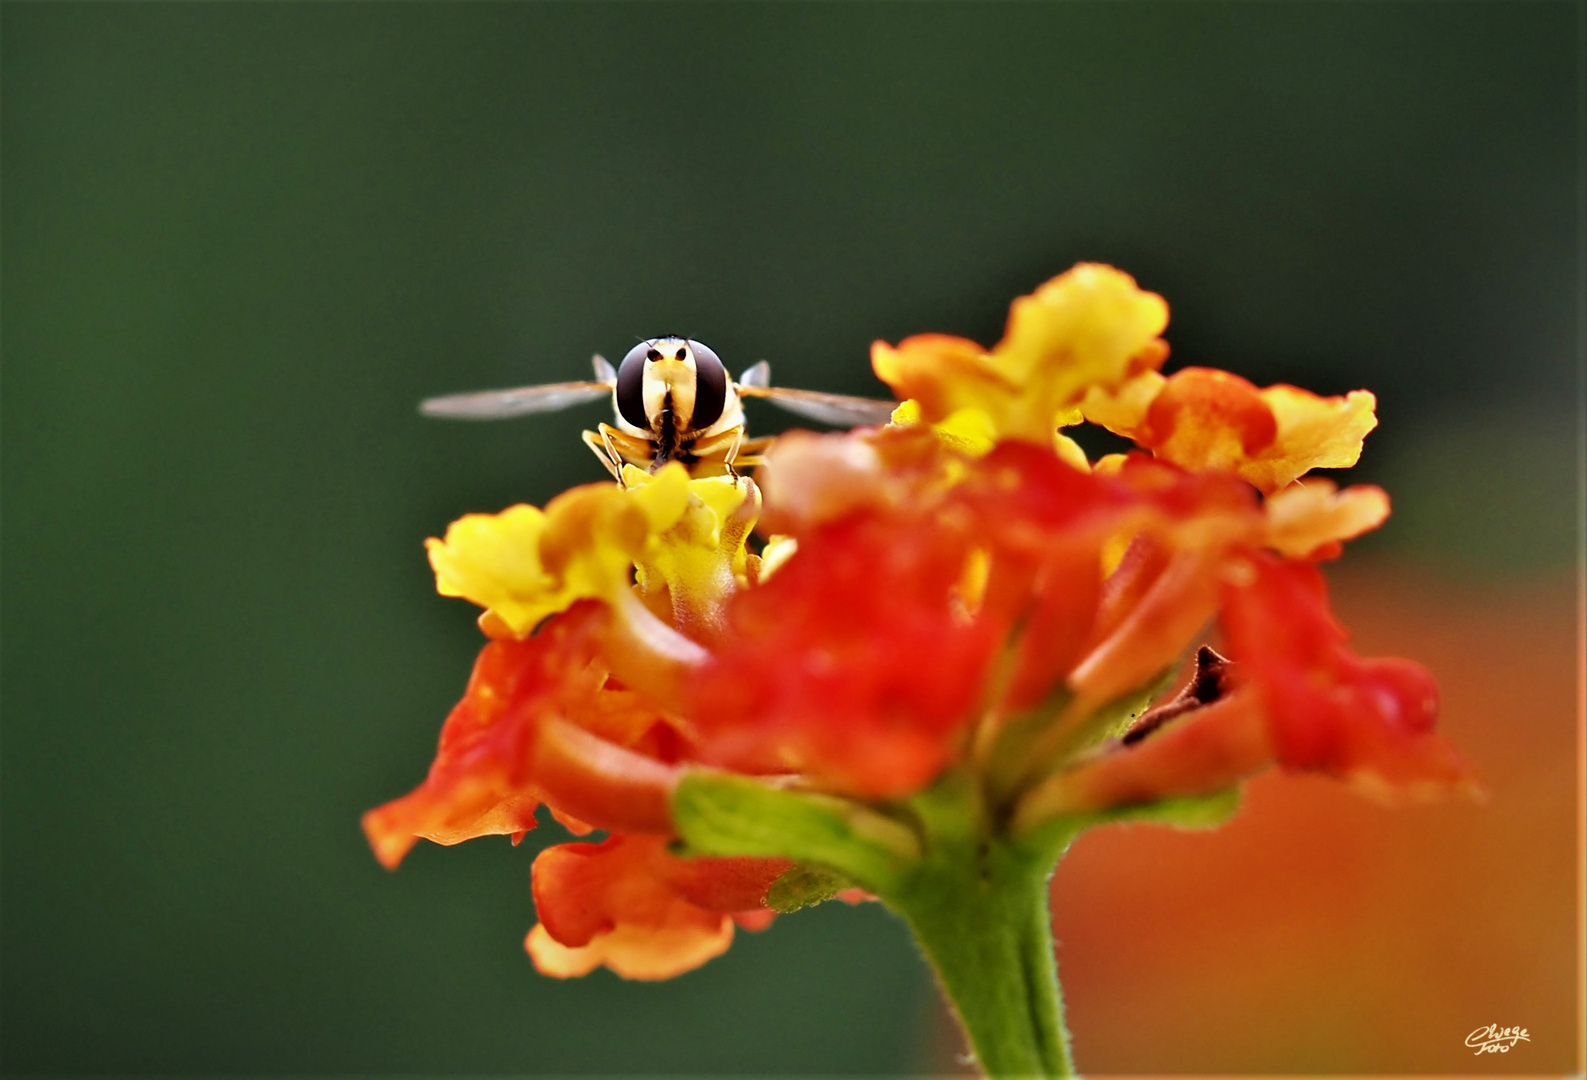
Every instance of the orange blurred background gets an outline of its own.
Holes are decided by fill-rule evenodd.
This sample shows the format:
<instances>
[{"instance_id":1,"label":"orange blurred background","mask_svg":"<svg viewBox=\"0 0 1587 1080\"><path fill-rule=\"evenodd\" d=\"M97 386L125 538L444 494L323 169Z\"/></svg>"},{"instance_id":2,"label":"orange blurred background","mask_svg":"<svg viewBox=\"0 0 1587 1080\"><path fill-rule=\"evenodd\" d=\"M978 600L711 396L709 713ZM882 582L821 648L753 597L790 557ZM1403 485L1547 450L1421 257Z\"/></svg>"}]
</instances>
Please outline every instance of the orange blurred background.
<instances>
[{"instance_id":1,"label":"orange blurred background","mask_svg":"<svg viewBox=\"0 0 1587 1080\"><path fill-rule=\"evenodd\" d=\"M1141 825L1100 829L1080 838L1054 875L1053 902L1059 961L1077 1062L1086 1074L1285 1073L1566 1073L1579 1069L1577 1001L1575 583L1568 573L1530 581L1460 581L1382 559L1330 573L1334 603L1361 653L1413 656L1437 674L1444 696L1441 729L1474 760L1489 794L1488 802L1385 809L1324 778L1267 773L1250 784L1242 811L1224 828L1199 834ZM1477 1055L1463 1044L1468 1033L1490 1024L1528 1029L1530 1039L1504 1054ZM944 1015L934 1069L952 1070L960 1050Z\"/></svg>"}]
</instances>

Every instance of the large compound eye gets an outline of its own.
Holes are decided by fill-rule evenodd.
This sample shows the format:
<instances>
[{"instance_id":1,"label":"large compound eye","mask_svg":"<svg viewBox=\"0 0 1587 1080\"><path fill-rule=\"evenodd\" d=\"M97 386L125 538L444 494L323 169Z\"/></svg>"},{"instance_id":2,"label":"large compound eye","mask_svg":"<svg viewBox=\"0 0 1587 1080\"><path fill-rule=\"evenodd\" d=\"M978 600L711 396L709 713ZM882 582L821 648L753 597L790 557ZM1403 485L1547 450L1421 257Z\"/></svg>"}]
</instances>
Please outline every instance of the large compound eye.
<instances>
[{"instance_id":1,"label":"large compound eye","mask_svg":"<svg viewBox=\"0 0 1587 1080\"><path fill-rule=\"evenodd\" d=\"M694 408L690 426L697 430L707 428L721 418L725 402L727 375L724 365L715 352L698 341L690 339L688 344L694 354L696 374L696 391Z\"/></svg>"},{"instance_id":2,"label":"large compound eye","mask_svg":"<svg viewBox=\"0 0 1587 1080\"><path fill-rule=\"evenodd\" d=\"M643 395L643 379L647 358L656 353L652 342L642 342L627 353L619 365L616 386L616 400L619 413L624 420L642 430L649 429L650 423L645 411Z\"/></svg>"}]
</instances>

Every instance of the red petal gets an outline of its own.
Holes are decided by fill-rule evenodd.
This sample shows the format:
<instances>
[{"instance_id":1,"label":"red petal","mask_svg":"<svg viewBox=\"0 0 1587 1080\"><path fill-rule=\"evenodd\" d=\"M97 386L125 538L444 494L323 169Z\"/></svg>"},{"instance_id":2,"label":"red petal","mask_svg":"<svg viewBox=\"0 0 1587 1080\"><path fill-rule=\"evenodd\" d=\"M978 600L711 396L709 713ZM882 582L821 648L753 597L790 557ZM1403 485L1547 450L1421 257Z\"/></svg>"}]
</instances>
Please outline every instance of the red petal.
<instances>
[{"instance_id":1,"label":"red petal","mask_svg":"<svg viewBox=\"0 0 1587 1080\"><path fill-rule=\"evenodd\" d=\"M555 804L556 808L596 828L616 831L670 834L673 830L668 804L681 770L604 740L565 720L552 716L540 722L535 750L535 781L543 797Z\"/></svg>"},{"instance_id":2,"label":"red petal","mask_svg":"<svg viewBox=\"0 0 1587 1080\"><path fill-rule=\"evenodd\" d=\"M1321 572L1311 564L1286 562L1265 553L1248 556L1249 582L1227 588L1222 620L1238 677L1249 681L1263 698L1281 764L1291 768L1324 772L1363 783L1384 794L1396 788L1417 796L1473 787L1473 773L1452 747L1432 733L1438 699L1436 683L1422 666L1399 658L1362 659L1348 648L1348 635L1332 615Z\"/></svg>"},{"instance_id":3,"label":"red petal","mask_svg":"<svg viewBox=\"0 0 1587 1080\"><path fill-rule=\"evenodd\" d=\"M971 718L998 635L993 627L966 618L955 596L971 549L963 533L927 522L906 522L881 514L858 514L799 537L799 550L770 580L736 597L729 609L730 632L696 684L694 710L707 756L739 768L808 770L845 790L882 797L904 794L927 784L955 753L956 738Z\"/></svg>"},{"instance_id":4,"label":"red petal","mask_svg":"<svg viewBox=\"0 0 1587 1080\"><path fill-rule=\"evenodd\" d=\"M478 836L519 833L533 828L538 798L528 779L531 730L510 705L535 692L544 673L541 656L546 646L539 638L524 642L501 641L488 644L478 657L463 700L452 710L443 726L437 756L424 783L408 795L365 813L362 825L380 862L394 869L419 838L450 845Z\"/></svg>"},{"instance_id":5,"label":"red petal","mask_svg":"<svg viewBox=\"0 0 1587 1080\"><path fill-rule=\"evenodd\" d=\"M560 845L543 851L535 861L533 888L540 924L525 943L541 970L561 976L581 974L603 964L629 978L665 978L692 968L724 950L731 938L735 915L761 923L765 890L788 866L779 860L723 859L682 860L669 854L660 837L614 836L599 844L581 843Z\"/></svg>"},{"instance_id":6,"label":"red petal","mask_svg":"<svg viewBox=\"0 0 1587 1080\"><path fill-rule=\"evenodd\" d=\"M419 837L447 845L483 835L520 833L534 827L537 803L548 797L565 802L567 813L600 826L650 831L671 831L666 806L675 769L581 728L584 721L608 736L654 743L658 714L632 692L603 690L604 672L591 664L602 632L611 624L601 606L586 602L549 621L537 635L525 641L493 641L482 650L462 701L453 709L443 728L437 753L425 782L410 794L367 813L362 823L380 861L394 868Z\"/></svg>"}]
</instances>

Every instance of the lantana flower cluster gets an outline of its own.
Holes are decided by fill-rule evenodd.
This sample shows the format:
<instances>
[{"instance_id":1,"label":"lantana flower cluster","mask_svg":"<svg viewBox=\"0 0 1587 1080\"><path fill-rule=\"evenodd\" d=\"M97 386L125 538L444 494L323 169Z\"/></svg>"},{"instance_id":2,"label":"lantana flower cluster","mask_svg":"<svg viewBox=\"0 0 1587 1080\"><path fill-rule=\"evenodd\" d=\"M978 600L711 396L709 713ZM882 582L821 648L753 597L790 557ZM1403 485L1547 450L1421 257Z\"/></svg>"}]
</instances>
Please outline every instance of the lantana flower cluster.
<instances>
[{"instance_id":1,"label":"lantana flower cluster","mask_svg":"<svg viewBox=\"0 0 1587 1080\"><path fill-rule=\"evenodd\" d=\"M1470 767L1433 729L1439 695L1429 672L1407 659L1359 657L1330 609L1320 565L1389 515L1385 492L1305 476L1354 464L1376 420L1370 392L1328 398L1286 385L1259 388L1230 373L1190 366L1165 376L1167 304L1110 266L1079 265L1013 302L1004 338L991 348L936 333L873 346L872 366L901 402L889 425L834 434L791 433L777 440L756 476L691 476L680 463L570 490L546 505L464 517L427 545L440 592L479 604L486 642L422 785L364 818L377 857L393 868L419 838L447 845L482 835L524 836L542 806L581 841L550 846L535 859L529 955L544 974L573 977L604 966L627 978L663 979L727 950L737 928L761 930L777 915L826 898L881 898L912 923L974 1035L975 989L964 990L933 905L951 904L942 860L992 849L1031 852L1039 890L1063 846L1085 826L1132 817L1207 825L1231 813L1241 781L1272 766L1335 776L1382 800L1425 799L1472 788ZM1135 450L1090 461L1064 428L1095 423L1133 442ZM1212 639L1187 686L1164 696L1188 657Z\"/></svg>"}]
</instances>

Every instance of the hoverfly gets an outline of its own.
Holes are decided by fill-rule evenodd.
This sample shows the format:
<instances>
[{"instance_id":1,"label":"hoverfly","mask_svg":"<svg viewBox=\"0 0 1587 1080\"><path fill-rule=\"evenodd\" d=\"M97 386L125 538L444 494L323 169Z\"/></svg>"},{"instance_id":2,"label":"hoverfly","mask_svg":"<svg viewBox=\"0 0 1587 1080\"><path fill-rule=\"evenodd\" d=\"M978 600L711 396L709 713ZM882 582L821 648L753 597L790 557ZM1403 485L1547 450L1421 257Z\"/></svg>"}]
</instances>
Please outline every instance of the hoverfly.
<instances>
[{"instance_id":1,"label":"hoverfly","mask_svg":"<svg viewBox=\"0 0 1587 1080\"><path fill-rule=\"evenodd\" d=\"M733 381L717 354L699 341L672 335L644 341L632 348L616 368L598 354L593 357L595 379L443 396L422 401L419 411L426 416L483 421L558 410L611 395L615 424L600 423L596 431L584 431L583 440L621 484L624 463L653 472L672 460L685 464L693 475L736 474L736 468L755 466L773 437L746 438L743 398L762 398L788 412L834 426L864 426L887 422L896 402L770 386L770 365L763 359Z\"/></svg>"}]
</instances>

